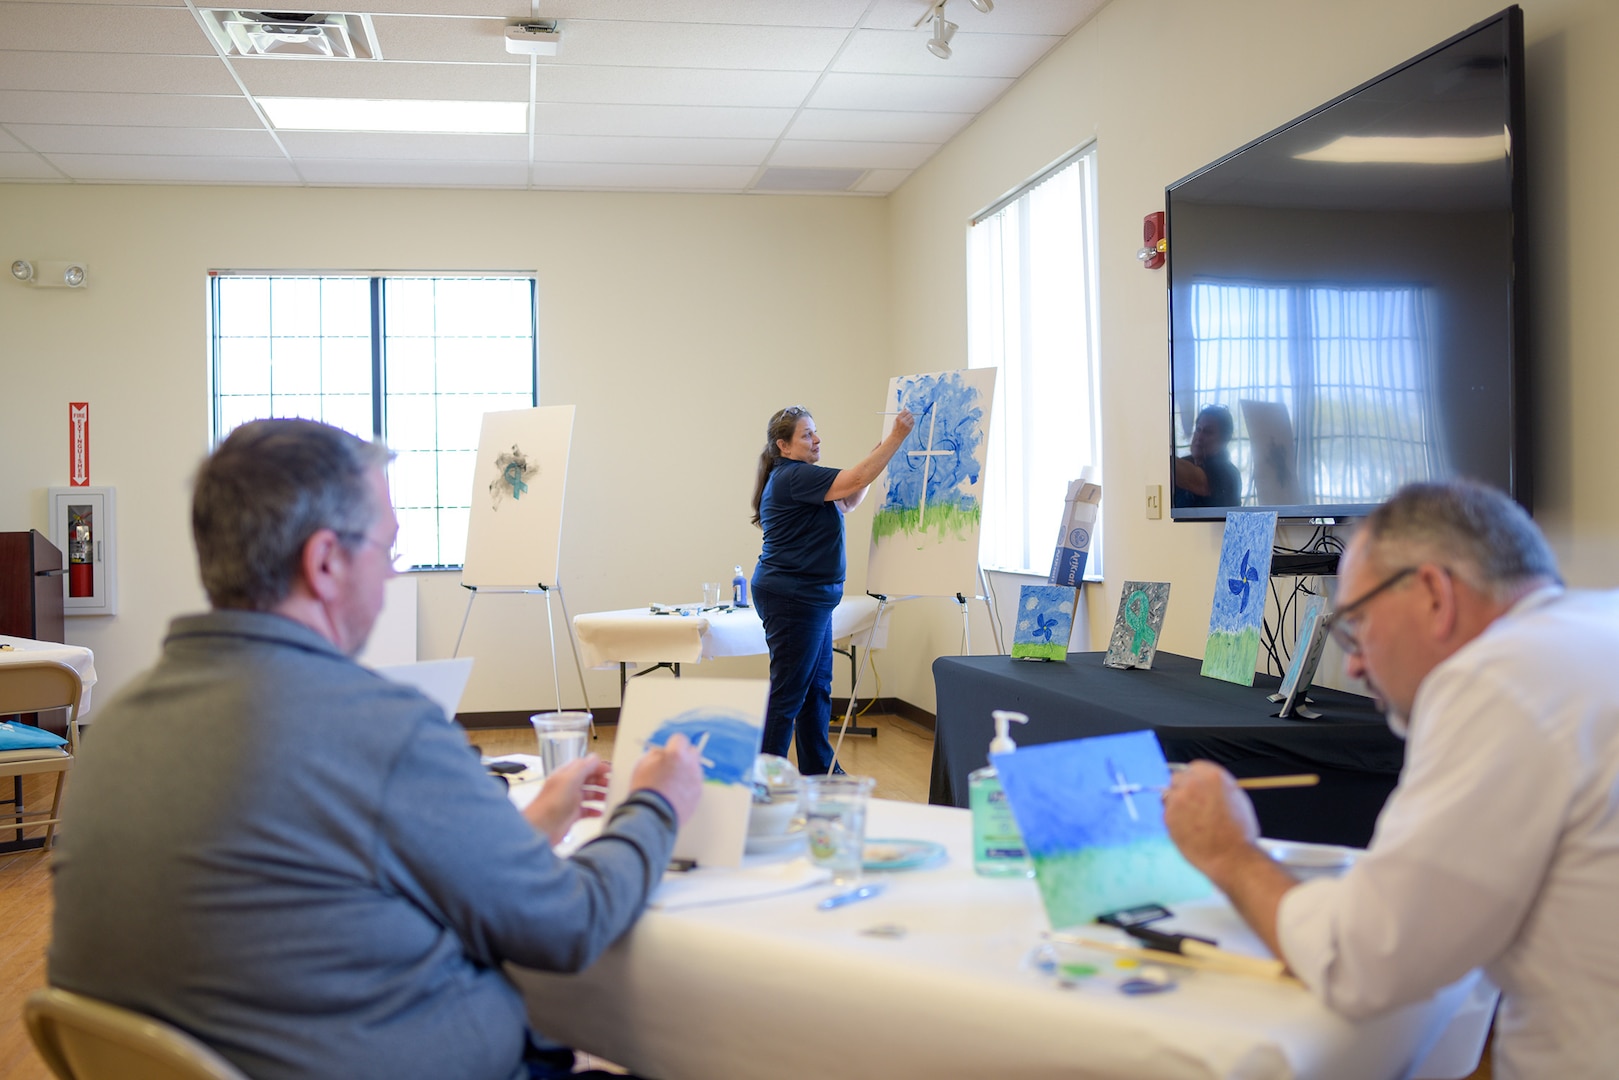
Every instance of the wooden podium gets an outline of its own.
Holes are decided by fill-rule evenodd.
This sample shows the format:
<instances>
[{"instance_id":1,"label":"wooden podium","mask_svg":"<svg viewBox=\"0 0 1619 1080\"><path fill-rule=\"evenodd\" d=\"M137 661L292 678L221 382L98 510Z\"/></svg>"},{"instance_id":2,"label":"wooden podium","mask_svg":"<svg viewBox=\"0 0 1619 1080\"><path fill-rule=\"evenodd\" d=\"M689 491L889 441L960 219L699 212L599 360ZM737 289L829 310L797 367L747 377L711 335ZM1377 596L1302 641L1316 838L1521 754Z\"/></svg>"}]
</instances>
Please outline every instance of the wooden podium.
<instances>
[{"instance_id":1,"label":"wooden podium","mask_svg":"<svg viewBox=\"0 0 1619 1080\"><path fill-rule=\"evenodd\" d=\"M0 533L0 635L58 642L65 640L63 584L64 563L61 551L37 530Z\"/></svg>"}]
</instances>

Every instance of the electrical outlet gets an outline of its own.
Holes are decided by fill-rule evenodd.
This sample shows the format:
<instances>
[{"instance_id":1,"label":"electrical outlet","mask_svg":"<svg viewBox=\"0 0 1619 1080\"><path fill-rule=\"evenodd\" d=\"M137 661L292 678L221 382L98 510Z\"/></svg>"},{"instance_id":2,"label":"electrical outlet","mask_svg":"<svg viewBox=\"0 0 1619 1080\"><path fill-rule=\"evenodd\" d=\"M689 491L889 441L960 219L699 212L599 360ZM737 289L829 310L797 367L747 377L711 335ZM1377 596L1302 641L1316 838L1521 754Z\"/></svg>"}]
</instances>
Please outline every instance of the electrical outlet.
<instances>
[{"instance_id":1,"label":"electrical outlet","mask_svg":"<svg viewBox=\"0 0 1619 1080\"><path fill-rule=\"evenodd\" d=\"M1146 485L1146 518L1151 519L1162 519L1162 485Z\"/></svg>"}]
</instances>

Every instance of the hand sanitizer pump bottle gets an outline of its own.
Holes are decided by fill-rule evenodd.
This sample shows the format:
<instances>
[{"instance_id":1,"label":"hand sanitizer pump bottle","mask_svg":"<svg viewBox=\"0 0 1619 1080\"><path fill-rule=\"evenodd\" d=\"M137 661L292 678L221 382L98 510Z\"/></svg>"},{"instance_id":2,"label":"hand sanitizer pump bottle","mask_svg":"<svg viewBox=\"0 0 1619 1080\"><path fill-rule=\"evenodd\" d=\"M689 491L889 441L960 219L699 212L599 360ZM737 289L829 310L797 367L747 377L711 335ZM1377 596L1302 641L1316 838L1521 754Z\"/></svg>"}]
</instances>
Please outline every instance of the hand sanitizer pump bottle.
<instances>
[{"instance_id":1,"label":"hand sanitizer pump bottle","mask_svg":"<svg viewBox=\"0 0 1619 1080\"><path fill-rule=\"evenodd\" d=\"M987 765L969 774L969 802L972 820L974 869L979 875L994 877L1031 877L1033 870L1013 814L994 765ZM1026 714L996 709L992 714L995 724L995 735L989 747L990 755L1013 752L1017 746L1008 733L1008 722L1028 723Z\"/></svg>"}]
</instances>

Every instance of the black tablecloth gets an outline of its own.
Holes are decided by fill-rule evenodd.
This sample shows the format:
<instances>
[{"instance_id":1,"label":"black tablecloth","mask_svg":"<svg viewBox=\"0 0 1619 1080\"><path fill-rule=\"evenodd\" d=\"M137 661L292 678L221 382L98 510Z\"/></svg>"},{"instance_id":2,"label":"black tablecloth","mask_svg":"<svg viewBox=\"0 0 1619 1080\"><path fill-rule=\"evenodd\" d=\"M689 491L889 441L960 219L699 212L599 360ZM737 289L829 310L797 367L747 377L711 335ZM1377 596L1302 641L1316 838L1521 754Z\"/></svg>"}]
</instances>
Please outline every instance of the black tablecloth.
<instances>
[{"instance_id":1,"label":"black tablecloth","mask_svg":"<svg viewBox=\"0 0 1619 1080\"><path fill-rule=\"evenodd\" d=\"M1029 715L1028 725L1014 725L1013 738L1022 746L1145 729L1156 731L1169 761L1209 758L1242 777L1313 771L1322 777L1315 788L1251 792L1264 834L1276 838L1364 846L1401 767L1404 747L1367 697L1316 687L1309 694L1322 718L1313 721L1275 719L1278 706L1265 700L1280 680L1262 674L1250 688L1200 676L1201 661L1159 651L1150 670L1105 668L1098 652L1071 655L1067 662L1022 662L1003 656L943 657L933 663L938 705L930 803L967 806L967 774L984 764L993 730L992 709L1009 709Z\"/></svg>"}]
</instances>

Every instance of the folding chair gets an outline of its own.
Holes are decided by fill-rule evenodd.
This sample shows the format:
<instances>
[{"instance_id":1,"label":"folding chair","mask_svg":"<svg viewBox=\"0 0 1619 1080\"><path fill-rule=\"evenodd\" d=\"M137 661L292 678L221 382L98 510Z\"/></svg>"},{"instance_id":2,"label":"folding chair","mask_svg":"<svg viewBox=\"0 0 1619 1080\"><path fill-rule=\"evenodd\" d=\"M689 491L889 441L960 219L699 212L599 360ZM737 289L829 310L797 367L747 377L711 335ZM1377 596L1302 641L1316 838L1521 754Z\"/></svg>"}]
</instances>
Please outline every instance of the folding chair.
<instances>
[{"instance_id":1,"label":"folding chair","mask_svg":"<svg viewBox=\"0 0 1619 1080\"><path fill-rule=\"evenodd\" d=\"M53 844L66 772L72 765L78 737L78 712L82 689L81 677L71 666L58 661L44 660L0 665L0 717L66 708L68 712L67 747L0 751L0 778L12 777L16 798L13 813L0 812L0 830L16 829L18 842L0 847L0 855L27 849L21 835L24 828L46 828L43 845L47 849ZM57 774L54 797L49 811L28 811L23 808L20 777L49 771Z\"/></svg>"},{"instance_id":2,"label":"folding chair","mask_svg":"<svg viewBox=\"0 0 1619 1080\"><path fill-rule=\"evenodd\" d=\"M23 1017L36 1049L59 1080L247 1080L246 1076L210 1048L174 1027L143 1014L65 990L48 988L33 992L26 1000Z\"/></svg>"}]
</instances>

